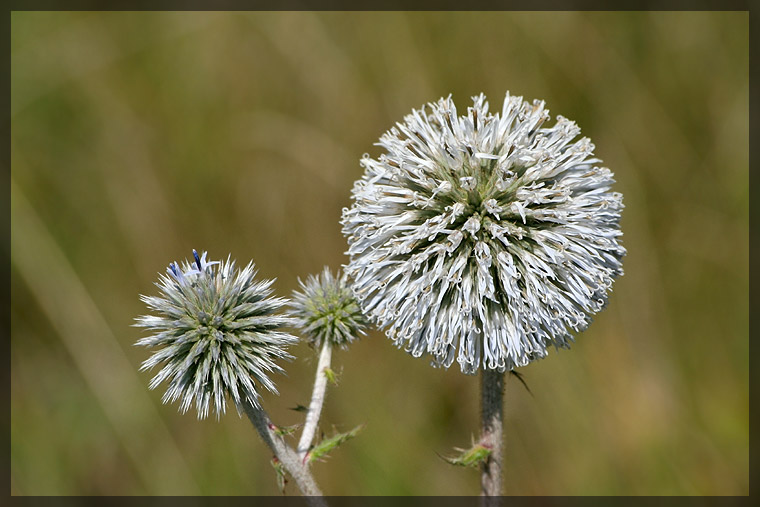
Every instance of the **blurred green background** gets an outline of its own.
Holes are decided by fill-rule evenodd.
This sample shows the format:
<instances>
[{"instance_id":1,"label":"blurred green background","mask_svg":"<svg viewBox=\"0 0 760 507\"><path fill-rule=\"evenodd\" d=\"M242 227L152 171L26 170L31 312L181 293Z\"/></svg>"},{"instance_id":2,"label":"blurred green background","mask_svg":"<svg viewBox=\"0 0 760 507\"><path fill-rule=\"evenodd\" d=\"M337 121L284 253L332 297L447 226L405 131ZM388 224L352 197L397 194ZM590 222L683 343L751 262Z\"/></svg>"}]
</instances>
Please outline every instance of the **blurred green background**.
<instances>
[{"instance_id":1,"label":"blurred green background","mask_svg":"<svg viewBox=\"0 0 760 507\"><path fill-rule=\"evenodd\" d=\"M617 180L624 197L625 276L616 282L610 303L573 347L521 369L533 397L511 376L506 389L506 493L522 495L745 495L749 490L748 339L748 13L527 13L369 13L319 12L181 13L11 13L12 77L11 491L17 495L164 494L279 495L268 451L247 422L234 414L202 421L160 403L162 390L148 391L149 374L136 371L149 352L132 344L144 334L130 325L145 309L137 295L158 292L152 284L170 261L189 257L192 248L257 263L261 277L276 278L277 294L287 296L306 275L347 262L338 221L365 152L378 156L377 138L412 109L451 93L462 110L482 91L499 110L505 92L546 100L548 109L577 121ZM478 472L449 466L437 456L468 445L478 431L478 379L410 357L376 331L333 359L342 383L329 391L321 427L328 433L365 423L365 430L314 469L324 492L333 495L464 495L478 493ZM265 396L264 403L278 424L296 424L301 416L288 408L307 401L316 362L313 351L300 343L285 375L275 378L282 396Z\"/></svg>"}]
</instances>

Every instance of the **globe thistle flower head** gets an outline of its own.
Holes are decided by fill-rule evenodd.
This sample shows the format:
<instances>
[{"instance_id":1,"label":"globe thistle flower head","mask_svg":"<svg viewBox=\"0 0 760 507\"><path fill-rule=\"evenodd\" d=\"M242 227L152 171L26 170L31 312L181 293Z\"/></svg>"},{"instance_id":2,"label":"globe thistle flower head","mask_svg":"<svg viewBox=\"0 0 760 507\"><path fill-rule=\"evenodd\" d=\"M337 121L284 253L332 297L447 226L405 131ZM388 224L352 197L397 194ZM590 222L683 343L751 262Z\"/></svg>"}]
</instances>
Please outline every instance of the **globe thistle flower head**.
<instances>
[{"instance_id":1,"label":"globe thistle flower head","mask_svg":"<svg viewBox=\"0 0 760 507\"><path fill-rule=\"evenodd\" d=\"M291 303L291 313L313 347L319 349L326 340L334 346L345 348L360 336L365 334L366 320L344 276L334 276L326 266L319 276L309 275L305 283L299 279L300 291L294 291Z\"/></svg>"},{"instance_id":2,"label":"globe thistle flower head","mask_svg":"<svg viewBox=\"0 0 760 507\"><path fill-rule=\"evenodd\" d=\"M276 314L288 300L272 297L272 280L257 281L253 262L239 270L229 256L226 262L206 262L206 251L200 256L193 249L194 261L181 264L172 262L156 284L161 296L141 296L141 300L156 314L137 317L135 326L146 328L155 334L136 341L136 345L158 348L142 365L141 371L161 364L161 369L150 382L151 390L166 380L169 385L163 397L163 403L180 401L180 412L185 413L194 402L199 418L206 418L211 405L218 417L226 411L226 397L230 396L236 405L246 400L258 406L258 390L261 386L277 394L276 387L269 377L271 372L282 372L282 368L274 362L278 359L291 359L285 348L298 339L278 329L292 321L287 316Z\"/></svg>"},{"instance_id":3,"label":"globe thistle flower head","mask_svg":"<svg viewBox=\"0 0 760 507\"><path fill-rule=\"evenodd\" d=\"M366 172L353 186L353 205L342 213L343 232L348 238L350 262L345 269L363 312L386 331L388 337L416 357L432 354L434 364L448 368L456 357L464 373L475 373L479 367L504 371L546 356L549 347L568 347L573 335L587 327L593 314L604 308L614 278L623 274L621 259L626 252L619 242L622 194L612 191L613 175L593 154L594 146L588 138L575 139L581 132L575 123L559 115L552 126L543 100L530 102L507 94L501 111L491 112L485 95L474 97L466 115L459 116L450 96L413 111L383 135L377 145L385 150L376 160L365 154L360 163Z\"/></svg>"}]
</instances>

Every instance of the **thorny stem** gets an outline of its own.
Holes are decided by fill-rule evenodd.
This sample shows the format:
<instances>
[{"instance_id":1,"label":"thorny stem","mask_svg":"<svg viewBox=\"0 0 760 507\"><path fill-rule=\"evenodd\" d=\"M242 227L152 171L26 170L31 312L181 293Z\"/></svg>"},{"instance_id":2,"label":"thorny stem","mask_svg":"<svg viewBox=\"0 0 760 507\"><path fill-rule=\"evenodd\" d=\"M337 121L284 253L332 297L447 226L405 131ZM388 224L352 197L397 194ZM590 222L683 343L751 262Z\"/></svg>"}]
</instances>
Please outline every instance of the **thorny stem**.
<instances>
[{"instance_id":1,"label":"thorny stem","mask_svg":"<svg viewBox=\"0 0 760 507\"><path fill-rule=\"evenodd\" d=\"M303 495L311 497L308 503L313 507L326 507L327 505L323 498L316 498L323 496L308 467L293 449L284 441L283 437L275 432L275 428L265 411L246 400L240 404L263 440L279 460L285 469L294 480Z\"/></svg>"},{"instance_id":2,"label":"thorny stem","mask_svg":"<svg viewBox=\"0 0 760 507\"><path fill-rule=\"evenodd\" d=\"M481 444L491 450L487 460L481 464L481 496L501 496L502 470L503 412L504 374L494 370L483 369L481 376Z\"/></svg>"},{"instance_id":3,"label":"thorny stem","mask_svg":"<svg viewBox=\"0 0 760 507\"><path fill-rule=\"evenodd\" d=\"M331 353L332 349L330 341L325 339L320 352L313 391L304 426L300 440L297 448L299 457L304 460L315 436L325 396L327 381L327 376L324 371L331 366Z\"/></svg>"}]
</instances>

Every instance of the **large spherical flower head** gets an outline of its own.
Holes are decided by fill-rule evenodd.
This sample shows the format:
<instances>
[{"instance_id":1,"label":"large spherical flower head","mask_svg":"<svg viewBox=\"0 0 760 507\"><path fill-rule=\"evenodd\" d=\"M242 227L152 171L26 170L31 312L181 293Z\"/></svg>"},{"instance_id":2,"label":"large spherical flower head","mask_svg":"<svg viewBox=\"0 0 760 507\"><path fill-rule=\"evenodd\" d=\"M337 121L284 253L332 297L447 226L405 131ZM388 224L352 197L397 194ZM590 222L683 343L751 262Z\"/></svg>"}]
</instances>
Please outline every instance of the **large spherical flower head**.
<instances>
[{"instance_id":1,"label":"large spherical flower head","mask_svg":"<svg viewBox=\"0 0 760 507\"><path fill-rule=\"evenodd\" d=\"M257 281L253 263L240 270L228 257L226 262L206 262L206 253L199 257L194 250L194 262L172 263L157 284L161 297L141 296L142 301L157 314L138 317L136 326L147 328L156 334L139 340L137 345L161 348L142 364L141 371L161 364L162 368L150 383L151 390L167 379L169 386L163 397L164 403L180 400L180 411L185 413L194 401L199 418L206 418L212 401L217 417L226 410L226 396L230 395L237 405L246 399L258 407L257 385L278 393L268 375L272 372L281 372L282 368L275 363L275 359L291 359L284 347L297 342L296 338L277 329L290 323L290 318L276 313L288 300L272 297L272 280Z\"/></svg>"},{"instance_id":2,"label":"large spherical flower head","mask_svg":"<svg viewBox=\"0 0 760 507\"><path fill-rule=\"evenodd\" d=\"M614 176L593 157L593 146L588 138L575 139L581 131L574 122L558 115L555 125L545 126L550 117L542 101L527 102L507 94L501 112L491 113L484 95L476 97L466 116L459 116L450 97L416 110L382 136L378 145L386 150L377 160L365 155L361 162L366 172L353 188L354 205L343 212L343 233L348 236L350 262L346 270L363 311L397 344L417 357L429 352L437 365L450 366L456 356L463 373L475 373L479 367L504 371L546 356L548 346L567 347L572 340L571 331L582 331L590 322L590 316L604 307L614 278L622 274L621 259L626 250L618 242L622 194L610 191Z\"/></svg>"},{"instance_id":3,"label":"large spherical flower head","mask_svg":"<svg viewBox=\"0 0 760 507\"><path fill-rule=\"evenodd\" d=\"M344 348L360 336L365 334L366 320L351 290L346 282L345 276L334 276L326 266L319 276L310 275L305 283L299 279L300 291L294 291L291 303L291 312L297 323L314 347L318 349L327 340L334 346Z\"/></svg>"}]
</instances>

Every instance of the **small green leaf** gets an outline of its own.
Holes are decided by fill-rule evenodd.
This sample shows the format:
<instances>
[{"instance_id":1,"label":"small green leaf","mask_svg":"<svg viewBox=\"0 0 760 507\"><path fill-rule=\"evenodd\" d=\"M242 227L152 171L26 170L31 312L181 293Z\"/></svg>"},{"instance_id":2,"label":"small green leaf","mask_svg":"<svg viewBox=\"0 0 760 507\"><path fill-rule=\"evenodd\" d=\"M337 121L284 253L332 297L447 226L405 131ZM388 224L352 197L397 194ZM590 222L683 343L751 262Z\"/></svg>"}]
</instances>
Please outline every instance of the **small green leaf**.
<instances>
[{"instance_id":1,"label":"small green leaf","mask_svg":"<svg viewBox=\"0 0 760 507\"><path fill-rule=\"evenodd\" d=\"M325 376L331 384L336 385L337 385L337 381L335 372L331 369L327 367L323 370Z\"/></svg>"},{"instance_id":2,"label":"small green leaf","mask_svg":"<svg viewBox=\"0 0 760 507\"><path fill-rule=\"evenodd\" d=\"M292 435L301 425L299 424L289 426L282 426L282 427L274 425L273 429L275 433L281 436L285 436Z\"/></svg>"},{"instance_id":3,"label":"small green leaf","mask_svg":"<svg viewBox=\"0 0 760 507\"><path fill-rule=\"evenodd\" d=\"M345 433L338 433L331 437L322 441L314 446L308 453L307 458L309 463L313 462L316 460L324 461L322 458L326 458L328 453L346 441L356 436L363 427L363 424L356 427L350 431Z\"/></svg>"},{"instance_id":4,"label":"small green leaf","mask_svg":"<svg viewBox=\"0 0 760 507\"><path fill-rule=\"evenodd\" d=\"M278 458L274 457L270 462L275 471L278 487L283 494L285 494L285 486L288 481L287 481L284 468L282 464Z\"/></svg>"},{"instance_id":5,"label":"small green leaf","mask_svg":"<svg viewBox=\"0 0 760 507\"><path fill-rule=\"evenodd\" d=\"M457 456L451 457L439 456L452 465L470 467L477 467L482 462L486 461L492 450L480 444L476 444L468 450L457 448L454 449L461 453Z\"/></svg>"}]
</instances>

